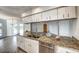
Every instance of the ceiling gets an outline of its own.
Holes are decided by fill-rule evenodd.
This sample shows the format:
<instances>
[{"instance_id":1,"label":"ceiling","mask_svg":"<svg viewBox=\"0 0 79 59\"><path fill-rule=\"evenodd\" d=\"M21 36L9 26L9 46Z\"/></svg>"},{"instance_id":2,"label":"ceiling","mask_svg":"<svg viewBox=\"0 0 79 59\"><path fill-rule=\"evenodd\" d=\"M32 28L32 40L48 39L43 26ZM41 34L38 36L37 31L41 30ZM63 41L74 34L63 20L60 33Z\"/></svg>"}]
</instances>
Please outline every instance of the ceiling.
<instances>
[{"instance_id":1,"label":"ceiling","mask_svg":"<svg viewBox=\"0 0 79 59\"><path fill-rule=\"evenodd\" d=\"M0 6L0 13L6 14L11 16L20 17L21 17L21 14L25 12L33 9L37 7L38 6Z\"/></svg>"}]
</instances>

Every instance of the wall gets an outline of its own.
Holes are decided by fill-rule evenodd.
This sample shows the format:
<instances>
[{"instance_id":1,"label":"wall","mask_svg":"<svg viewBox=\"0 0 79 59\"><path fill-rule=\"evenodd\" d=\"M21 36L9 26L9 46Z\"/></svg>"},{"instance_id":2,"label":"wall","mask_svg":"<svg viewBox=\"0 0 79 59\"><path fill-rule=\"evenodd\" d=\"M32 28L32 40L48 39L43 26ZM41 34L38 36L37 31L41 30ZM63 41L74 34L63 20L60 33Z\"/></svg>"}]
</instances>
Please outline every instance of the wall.
<instances>
[{"instance_id":1,"label":"wall","mask_svg":"<svg viewBox=\"0 0 79 59\"><path fill-rule=\"evenodd\" d=\"M4 36L9 36L13 35L13 24L14 24L18 23L16 21L20 19L20 18L15 17L6 15L1 13L0 14L0 19L7 21L6 22L6 27L4 27L4 28L8 27L7 28L5 31L7 34Z\"/></svg>"},{"instance_id":2,"label":"wall","mask_svg":"<svg viewBox=\"0 0 79 59\"><path fill-rule=\"evenodd\" d=\"M43 23L32 23L32 32L43 32Z\"/></svg>"},{"instance_id":3,"label":"wall","mask_svg":"<svg viewBox=\"0 0 79 59\"><path fill-rule=\"evenodd\" d=\"M73 33L74 29L73 31L74 20L65 20L61 21L56 21L46 22L46 23L48 26L48 32L54 34L62 36L67 36L71 37ZM32 31L35 32L43 32L43 26L44 22L40 23L33 23L32 26Z\"/></svg>"},{"instance_id":4,"label":"wall","mask_svg":"<svg viewBox=\"0 0 79 59\"><path fill-rule=\"evenodd\" d=\"M58 22L56 21L54 22L48 22L48 32L58 35Z\"/></svg>"},{"instance_id":5,"label":"wall","mask_svg":"<svg viewBox=\"0 0 79 59\"><path fill-rule=\"evenodd\" d=\"M79 7L77 7L77 18L75 23L74 24L74 29L75 27L74 31L73 36L77 38L78 40L79 38Z\"/></svg>"}]
</instances>

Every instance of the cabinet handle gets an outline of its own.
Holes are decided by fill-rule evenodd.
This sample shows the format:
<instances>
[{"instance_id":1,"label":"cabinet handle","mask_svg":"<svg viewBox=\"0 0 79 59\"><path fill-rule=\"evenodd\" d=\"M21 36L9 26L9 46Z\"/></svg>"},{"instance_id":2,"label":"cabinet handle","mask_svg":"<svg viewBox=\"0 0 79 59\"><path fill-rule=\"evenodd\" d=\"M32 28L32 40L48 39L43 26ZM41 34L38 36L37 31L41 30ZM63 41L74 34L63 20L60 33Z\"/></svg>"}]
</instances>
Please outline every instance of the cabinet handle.
<instances>
[{"instance_id":1,"label":"cabinet handle","mask_svg":"<svg viewBox=\"0 0 79 59\"><path fill-rule=\"evenodd\" d=\"M63 13L63 17L64 19L64 15Z\"/></svg>"},{"instance_id":2,"label":"cabinet handle","mask_svg":"<svg viewBox=\"0 0 79 59\"><path fill-rule=\"evenodd\" d=\"M69 14L68 12L68 16L69 18Z\"/></svg>"}]
</instances>

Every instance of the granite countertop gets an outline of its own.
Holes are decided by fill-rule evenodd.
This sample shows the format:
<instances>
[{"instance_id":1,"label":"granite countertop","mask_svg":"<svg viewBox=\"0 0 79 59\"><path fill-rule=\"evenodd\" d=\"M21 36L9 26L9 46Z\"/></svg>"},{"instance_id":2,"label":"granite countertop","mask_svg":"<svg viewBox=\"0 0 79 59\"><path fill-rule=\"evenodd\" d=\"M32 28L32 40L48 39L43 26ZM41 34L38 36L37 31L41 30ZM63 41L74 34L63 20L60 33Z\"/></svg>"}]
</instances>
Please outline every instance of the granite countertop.
<instances>
[{"instance_id":1,"label":"granite countertop","mask_svg":"<svg viewBox=\"0 0 79 59\"><path fill-rule=\"evenodd\" d=\"M41 40L38 40L38 38L31 37L23 36L22 37L28 38L34 40L35 40L46 43L54 45L56 45L69 48L73 48L79 50L79 44L78 43L79 41L74 39L75 38L66 38L64 37L65 38L60 38L60 40L56 40L58 39L51 37L47 37L49 38L53 41L46 42L48 41L43 40L45 41ZM74 41L73 42L73 40L74 40Z\"/></svg>"},{"instance_id":2,"label":"granite countertop","mask_svg":"<svg viewBox=\"0 0 79 59\"><path fill-rule=\"evenodd\" d=\"M60 40L53 39L51 38L53 42L52 43L52 44L62 46L62 47L73 48L79 50L79 44L78 41L79 43L78 39L77 41L73 38L60 38ZM73 40L74 40L74 41L73 42Z\"/></svg>"}]
</instances>

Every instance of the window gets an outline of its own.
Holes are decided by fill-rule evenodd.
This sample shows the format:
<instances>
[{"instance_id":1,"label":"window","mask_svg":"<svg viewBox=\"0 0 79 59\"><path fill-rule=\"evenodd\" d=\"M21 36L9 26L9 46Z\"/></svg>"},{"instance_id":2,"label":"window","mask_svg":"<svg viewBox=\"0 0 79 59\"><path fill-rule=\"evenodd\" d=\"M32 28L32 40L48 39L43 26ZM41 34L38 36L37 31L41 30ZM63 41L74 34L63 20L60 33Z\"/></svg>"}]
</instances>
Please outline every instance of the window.
<instances>
[{"instance_id":1,"label":"window","mask_svg":"<svg viewBox=\"0 0 79 59\"><path fill-rule=\"evenodd\" d=\"M23 24L20 24L20 35L23 35Z\"/></svg>"},{"instance_id":2,"label":"window","mask_svg":"<svg viewBox=\"0 0 79 59\"><path fill-rule=\"evenodd\" d=\"M2 36L2 30L0 28L0 36Z\"/></svg>"}]
</instances>

